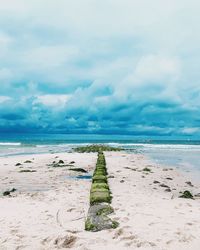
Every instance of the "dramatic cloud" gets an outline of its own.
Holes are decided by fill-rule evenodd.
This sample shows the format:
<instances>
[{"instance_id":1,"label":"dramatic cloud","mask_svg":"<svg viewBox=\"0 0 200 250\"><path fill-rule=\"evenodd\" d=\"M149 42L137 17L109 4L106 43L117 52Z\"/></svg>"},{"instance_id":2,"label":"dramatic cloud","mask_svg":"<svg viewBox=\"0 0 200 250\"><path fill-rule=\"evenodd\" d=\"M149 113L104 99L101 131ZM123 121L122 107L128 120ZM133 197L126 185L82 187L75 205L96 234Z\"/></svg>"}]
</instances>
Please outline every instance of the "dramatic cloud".
<instances>
[{"instance_id":1,"label":"dramatic cloud","mask_svg":"<svg viewBox=\"0 0 200 250\"><path fill-rule=\"evenodd\" d=\"M200 105L200 49L199 13L200 3L196 0L170 0L166 2L158 0L108 0L104 1L90 0L45 0L41 1L37 0L0 0L0 132L6 131L21 132L37 132L92 133L121 133L145 135L200 135L199 121Z\"/></svg>"}]
</instances>

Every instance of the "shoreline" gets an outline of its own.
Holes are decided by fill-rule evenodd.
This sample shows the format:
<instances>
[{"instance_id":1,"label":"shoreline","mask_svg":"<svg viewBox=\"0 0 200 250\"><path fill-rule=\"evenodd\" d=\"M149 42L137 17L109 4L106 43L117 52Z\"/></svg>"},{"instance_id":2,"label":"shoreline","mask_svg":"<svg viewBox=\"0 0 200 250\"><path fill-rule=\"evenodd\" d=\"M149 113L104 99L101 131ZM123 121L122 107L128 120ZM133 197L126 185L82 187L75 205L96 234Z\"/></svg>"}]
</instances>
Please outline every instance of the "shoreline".
<instances>
[{"instance_id":1,"label":"shoreline","mask_svg":"<svg viewBox=\"0 0 200 250\"><path fill-rule=\"evenodd\" d=\"M15 249L63 249L67 248L84 250L101 249L138 249L199 249L200 239L200 224L199 220L200 202L199 197L194 200L178 198L179 192L187 189L196 194L200 193L200 185L192 187L185 183L191 181L190 177L175 169L168 168L167 172L161 165L152 162L152 160L141 154L129 154L125 152L105 152L110 188L113 197L112 204L115 212L110 218L119 221L119 228L107 230L95 233L86 232L83 227L89 206L89 196L91 184L91 180L67 178L81 174L70 170L69 167L62 167L54 168L48 165L54 161L63 160L66 165L75 160L74 167L86 169L91 176L95 168L97 153L63 153L16 156L1 158L0 167L0 189L1 193L7 189L16 188L17 192L12 192L11 197L5 196L0 196L0 219L1 223L0 236L0 250ZM36 170L36 172L18 172L23 169ZM167 187L159 186L163 184L170 187L171 191L166 191ZM31 163L23 163L27 160L32 161ZM24 165L15 166L18 162ZM145 167L152 171L144 171Z\"/></svg>"}]
</instances>

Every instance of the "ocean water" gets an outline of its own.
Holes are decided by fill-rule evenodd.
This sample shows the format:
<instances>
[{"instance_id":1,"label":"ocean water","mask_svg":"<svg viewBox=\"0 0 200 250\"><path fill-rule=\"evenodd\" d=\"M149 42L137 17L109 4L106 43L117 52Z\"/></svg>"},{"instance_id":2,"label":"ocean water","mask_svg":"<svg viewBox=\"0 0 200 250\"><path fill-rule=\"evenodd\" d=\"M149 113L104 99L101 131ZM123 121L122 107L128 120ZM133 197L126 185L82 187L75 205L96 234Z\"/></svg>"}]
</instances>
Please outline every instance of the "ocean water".
<instances>
[{"instance_id":1,"label":"ocean water","mask_svg":"<svg viewBox=\"0 0 200 250\"><path fill-rule=\"evenodd\" d=\"M0 134L0 157L7 156L7 157L15 155L27 154L46 153L50 152L54 153L59 152L69 152L78 145L83 145L95 143L104 143L109 145L122 147L130 153L133 152L143 153L152 159L152 160L165 166L173 166L182 170L187 171L197 172L200 177L200 140L198 139L185 138L155 137L146 137L123 135L85 135L51 134Z\"/></svg>"}]
</instances>

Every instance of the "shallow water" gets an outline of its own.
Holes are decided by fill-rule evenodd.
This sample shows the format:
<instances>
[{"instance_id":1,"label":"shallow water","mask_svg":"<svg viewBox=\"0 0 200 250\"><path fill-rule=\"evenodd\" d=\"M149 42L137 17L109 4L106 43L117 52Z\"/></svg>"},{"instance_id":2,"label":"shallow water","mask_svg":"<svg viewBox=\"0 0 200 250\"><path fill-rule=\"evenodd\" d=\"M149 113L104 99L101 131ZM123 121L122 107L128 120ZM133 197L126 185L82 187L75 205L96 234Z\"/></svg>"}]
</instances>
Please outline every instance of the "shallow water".
<instances>
[{"instance_id":1,"label":"shallow water","mask_svg":"<svg viewBox=\"0 0 200 250\"><path fill-rule=\"evenodd\" d=\"M90 179L92 179L92 175L80 175L76 176L67 176L66 178L80 179L92 180Z\"/></svg>"}]
</instances>

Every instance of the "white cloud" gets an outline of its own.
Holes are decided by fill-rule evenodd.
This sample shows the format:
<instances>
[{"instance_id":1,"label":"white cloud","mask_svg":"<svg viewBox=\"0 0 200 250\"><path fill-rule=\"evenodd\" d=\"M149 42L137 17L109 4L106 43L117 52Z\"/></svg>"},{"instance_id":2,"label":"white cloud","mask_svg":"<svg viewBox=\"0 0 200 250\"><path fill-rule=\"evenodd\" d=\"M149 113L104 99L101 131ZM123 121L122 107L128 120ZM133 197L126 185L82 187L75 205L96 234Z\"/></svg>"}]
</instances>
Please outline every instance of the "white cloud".
<instances>
[{"instance_id":1,"label":"white cloud","mask_svg":"<svg viewBox=\"0 0 200 250\"><path fill-rule=\"evenodd\" d=\"M36 69L39 71L50 68L58 67L63 65L65 63L72 59L72 60L77 56L78 52L76 48L72 46L71 47L67 46L59 45L55 45L57 46L40 46L24 52L24 55L22 55L22 62L29 68Z\"/></svg>"},{"instance_id":2,"label":"white cloud","mask_svg":"<svg viewBox=\"0 0 200 250\"><path fill-rule=\"evenodd\" d=\"M37 98L35 102L36 103L41 103L46 106L49 107L54 107L58 109L60 109L64 107L71 97L71 95L58 95L55 94L51 95L43 95L37 96Z\"/></svg>"},{"instance_id":3,"label":"white cloud","mask_svg":"<svg viewBox=\"0 0 200 250\"><path fill-rule=\"evenodd\" d=\"M5 103L3 102L7 101L12 99L8 96L0 96L0 104Z\"/></svg>"}]
</instances>

